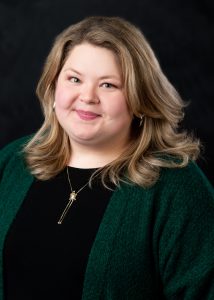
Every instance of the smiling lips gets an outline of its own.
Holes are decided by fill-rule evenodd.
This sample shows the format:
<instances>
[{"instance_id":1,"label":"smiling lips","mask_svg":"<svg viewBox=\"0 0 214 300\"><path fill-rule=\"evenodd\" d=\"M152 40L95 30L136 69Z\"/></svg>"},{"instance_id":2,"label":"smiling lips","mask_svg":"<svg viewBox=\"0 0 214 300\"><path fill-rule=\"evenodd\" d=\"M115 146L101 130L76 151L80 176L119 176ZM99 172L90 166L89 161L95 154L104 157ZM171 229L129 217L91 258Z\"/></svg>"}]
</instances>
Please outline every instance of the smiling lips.
<instances>
[{"instance_id":1,"label":"smiling lips","mask_svg":"<svg viewBox=\"0 0 214 300\"><path fill-rule=\"evenodd\" d=\"M80 119L85 120L92 120L97 119L95 118L102 116L100 115L90 111L79 110L75 110L78 115L80 118Z\"/></svg>"}]
</instances>

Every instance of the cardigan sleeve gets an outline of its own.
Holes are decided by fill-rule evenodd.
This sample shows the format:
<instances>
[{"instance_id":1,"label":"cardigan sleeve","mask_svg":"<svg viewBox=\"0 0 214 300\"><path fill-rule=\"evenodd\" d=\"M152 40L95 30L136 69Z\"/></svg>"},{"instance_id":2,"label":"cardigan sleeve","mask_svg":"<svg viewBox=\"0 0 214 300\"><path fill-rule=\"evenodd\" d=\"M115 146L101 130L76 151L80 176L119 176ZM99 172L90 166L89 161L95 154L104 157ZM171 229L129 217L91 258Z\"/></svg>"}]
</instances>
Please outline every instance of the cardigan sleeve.
<instances>
[{"instance_id":1,"label":"cardigan sleeve","mask_svg":"<svg viewBox=\"0 0 214 300\"><path fill-rule=\"evenodd\" d=\"M190 300L195 300L199 299L208 300L214 299L214 196L213 189L211 185L198 167L193 163L180 172L180 176L176 176L179 172L168 172L170 177L167 181L171 183L164 192L164 189L161 195L168 194L167 203L165 202L159 213L161 217L158 224L159 240L159 266L164 292L166 299L175 300L179 299Z\"/></svg>"}]
</instances>

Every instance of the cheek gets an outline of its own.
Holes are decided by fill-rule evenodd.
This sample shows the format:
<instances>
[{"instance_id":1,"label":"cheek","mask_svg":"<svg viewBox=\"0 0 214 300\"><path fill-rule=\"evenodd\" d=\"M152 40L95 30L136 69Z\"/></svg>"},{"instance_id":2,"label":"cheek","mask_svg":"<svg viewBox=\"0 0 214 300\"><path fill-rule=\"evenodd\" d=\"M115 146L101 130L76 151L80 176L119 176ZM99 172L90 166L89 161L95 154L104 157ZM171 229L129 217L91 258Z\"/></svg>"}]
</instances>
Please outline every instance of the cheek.
<instances>
[{"instance_id":1,"label":"cheek","mask_svg":"<svg viewBox=\"0 0 214 300\"><path fill-rule=\"evenodd\" d=\"M129 118L130 116L130 115L126 101L124 98L125 97L114 97L116 98L112 100L114 101L109 101L109 103L106 103L106 110L110 116L114 117Z\"/></svg>"},{"instance_id":2,"label":"cheek","mask_svg":"<svg viewBox=\"0 0 214 300\"><path fill-rule=\"evenodd\" d=\"M65 109L69 108L73 101L73 98L71 92L69 92L65 89L61 87L57 87L55 93L55 97L56 107L63 109Z\"/></svg>"}]
</instances>

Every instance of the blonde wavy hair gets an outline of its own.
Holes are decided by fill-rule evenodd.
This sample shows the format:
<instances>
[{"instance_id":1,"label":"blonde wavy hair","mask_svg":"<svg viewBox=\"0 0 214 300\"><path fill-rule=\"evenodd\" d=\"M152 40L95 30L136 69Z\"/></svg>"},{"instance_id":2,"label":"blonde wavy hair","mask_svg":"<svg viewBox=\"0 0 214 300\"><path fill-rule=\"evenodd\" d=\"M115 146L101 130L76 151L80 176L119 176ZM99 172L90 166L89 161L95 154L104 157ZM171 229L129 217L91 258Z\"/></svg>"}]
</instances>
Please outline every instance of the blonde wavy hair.
<instances>
[{"instance_id":1,"label":"blonde wavy hair","mask_svg":"<svg viewBox=\"0 0 214 300\"><path fill-rule=\"evenodd\" d=\"M45 63L43 72L36 91L44 113L44 121L43 125L27 144L24 149L26 161L31 173L40 180L47 180L55 176L66 167L72 153L68 135L60 125L53 110L56 83L59 74L70 52L75 46L85 42L109 49L114 52L119 60L121 67L125 92L128 106L134 117L132 121L130 143L121 156L101 169L102 181L106 186L107 179L116 185L125 180L144 187L149 187L157 181L161 168L180 168L186 166L190 160L195 160L199 153L199 141L179 129L179 125L184 116L183 111L185 105L178 93L163 73L151 47L142 33L135 25L119 17L92 16L85 19L69 27L57 36ZM143 114L143 125L139 127L139 120Z\"/></svg>"}]
</instances>

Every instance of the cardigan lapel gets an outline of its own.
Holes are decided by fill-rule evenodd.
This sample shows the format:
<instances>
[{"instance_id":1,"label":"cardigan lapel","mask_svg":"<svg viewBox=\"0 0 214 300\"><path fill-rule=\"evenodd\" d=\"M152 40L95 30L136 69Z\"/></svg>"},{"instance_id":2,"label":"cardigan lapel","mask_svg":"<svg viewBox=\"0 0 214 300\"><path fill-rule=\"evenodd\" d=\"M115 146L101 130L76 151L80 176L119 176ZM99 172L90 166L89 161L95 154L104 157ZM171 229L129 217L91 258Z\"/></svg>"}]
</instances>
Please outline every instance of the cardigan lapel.
<instances>
[{"instance_id":1,"label":"cardigan lapel","mask_svg":"<svg viewBox=\"0 0 214 300\"><path fill-rule=\"evenodd\" d=\"M22 159L21 159L15 155L11 160L6 167L4 171L3 177L1 181L0 192L0 254L1 252L0 259L0 300L3 300L3 251L5 238L9 228L18 210L22 203L29 188L33 181L33 177L26 168Z\"/></svg>"},{"instance_id":2,"label":"cardigan lapel","mask_svg":"<svg viewBox=\"0 0 214 300\"><path fill-rule=\"evenodd\" d=\"M101 295L103 284L105 280L105 273L108 262L110 258L111 250L112 250L116 233L121 221L122 221L122 216L126 206L126 199L123 195L125 191L119 188L113 193L104 215L97 234L90 253L85 275L84 283L82 300L96 300L101 299Z\"/></svg>"}]
</instances>

